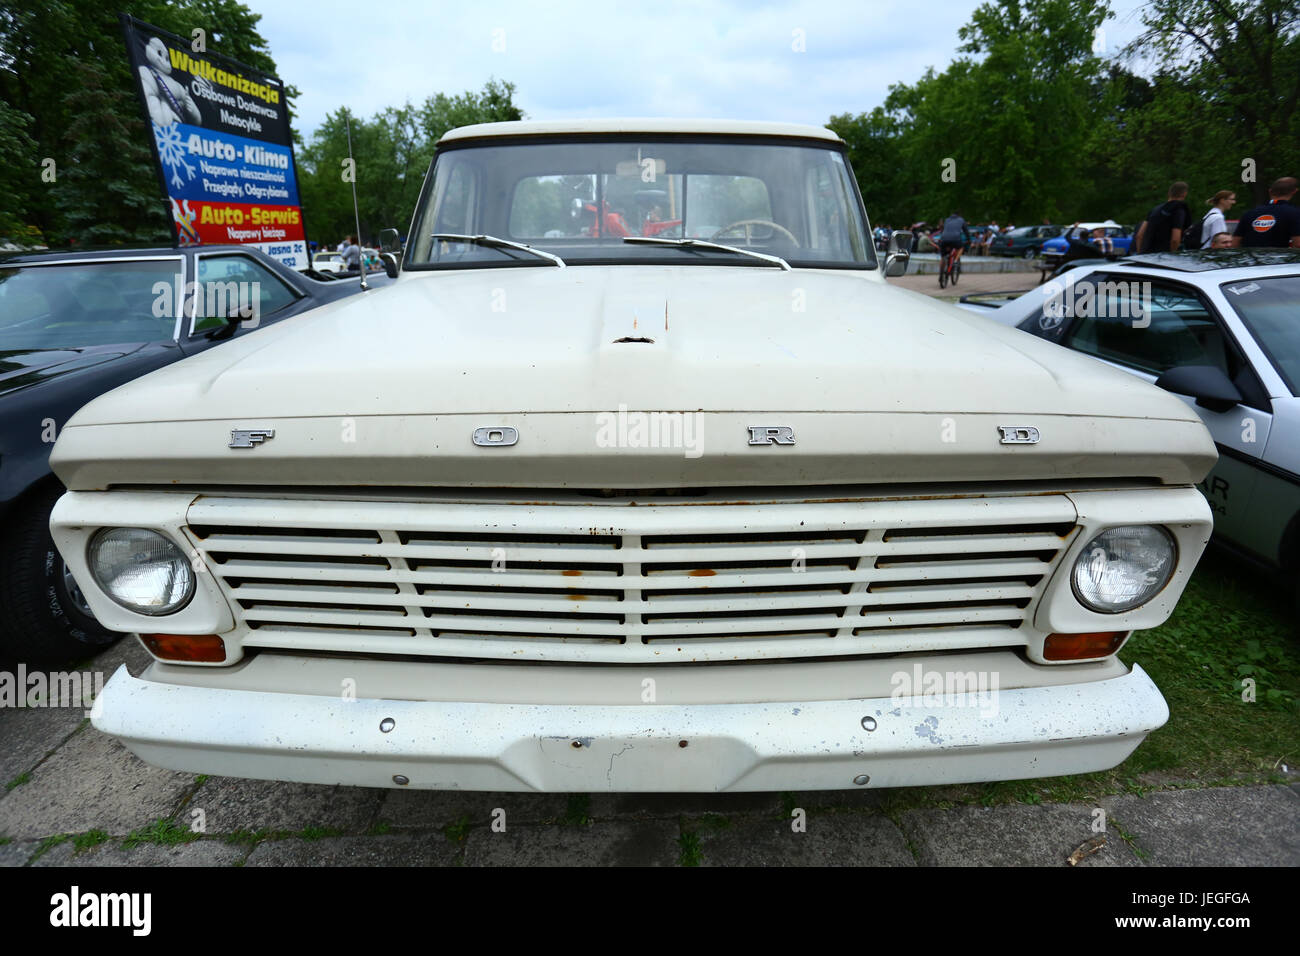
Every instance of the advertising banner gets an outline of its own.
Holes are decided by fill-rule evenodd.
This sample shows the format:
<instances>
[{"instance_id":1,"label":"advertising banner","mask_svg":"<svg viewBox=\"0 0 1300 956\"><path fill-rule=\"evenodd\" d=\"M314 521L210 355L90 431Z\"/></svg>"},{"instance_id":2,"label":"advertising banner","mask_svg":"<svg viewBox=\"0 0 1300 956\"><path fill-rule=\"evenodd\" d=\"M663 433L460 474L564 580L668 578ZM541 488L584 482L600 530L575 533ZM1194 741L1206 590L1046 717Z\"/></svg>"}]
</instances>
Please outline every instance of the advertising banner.
<instances>
[{"instance_id":1,"label":"advertising banner","mask_svg":"<svg viewBox=\"0 0 1300 956\"><path fill-rule=\"evenodd\" d=\"M131 63L153 138L153 143L179 244L250 243L293 268L307 269L309 260L300 204L284 86L279 80L243 64L212 54L195 52L190 42L123 14L122 20Z\"/></svg>"}]
</instances>

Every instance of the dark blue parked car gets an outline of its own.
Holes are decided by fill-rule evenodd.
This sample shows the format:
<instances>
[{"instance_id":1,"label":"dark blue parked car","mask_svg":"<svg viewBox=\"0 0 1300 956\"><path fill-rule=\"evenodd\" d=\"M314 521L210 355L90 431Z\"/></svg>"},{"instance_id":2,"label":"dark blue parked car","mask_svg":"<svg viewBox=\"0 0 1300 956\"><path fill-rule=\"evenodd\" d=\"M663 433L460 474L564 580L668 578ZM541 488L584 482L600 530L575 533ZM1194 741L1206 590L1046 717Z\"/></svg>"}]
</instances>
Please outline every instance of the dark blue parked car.
<instances>
[{"instance_id":1,"label":"dark blue parked car","mask_svg":"<svg viewBox=\"0 0 1300 956\"><path fill-rule=\"evenodd\" d=\"M64 489L49 469L49 454L62 425L86 402L144 374L270 324L360 291L358 281L316 281L247 246L197 246L182 248L27 253L0 257L0 656L35 662L56 662L77 658L121 636L99 627L52 542L48 528L49 511Z\"/></svg>"}]
</instances>

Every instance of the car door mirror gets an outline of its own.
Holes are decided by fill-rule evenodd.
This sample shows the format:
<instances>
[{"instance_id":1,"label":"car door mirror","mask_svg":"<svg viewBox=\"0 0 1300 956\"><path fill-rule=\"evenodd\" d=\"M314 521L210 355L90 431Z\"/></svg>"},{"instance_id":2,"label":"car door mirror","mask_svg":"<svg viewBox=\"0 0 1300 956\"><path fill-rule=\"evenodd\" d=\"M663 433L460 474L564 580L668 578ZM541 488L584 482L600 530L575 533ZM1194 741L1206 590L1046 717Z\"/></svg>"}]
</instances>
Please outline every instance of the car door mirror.
<instances>
[{"instance_id":1,"label":"car door mirror","mask_svg":"<svg viewBox=\"0 0 1300 956\"><path fill-rule=\"evenodd\" d=\"M399 232L394 228L385 228L380 231L379 236L379 248L381 252L398 253L401 247Z\"/></svg>"},{"instance_id":2,"label":"car door mirror","mask_svg":"<svg viewBox=\"0 0 1300 956\"><path fill-rule=\"evenodd\" d=\"M384 270L387 276L396 279L399 273L399 264L395 255L389 252L385 252L380 254L380 259Z\"/></svg>"},{"instance_id":3,"label":"car door mirror","mask_svg":"<svg viewBox=\"0 0 1300 956\"><path fill-rule=\"evenodd\" d=\"M884 267L884 272L887 277L898 277L906 274L910 259L911 249L914 237L910 231L898 230L892 233L889 239Z\"/></svg>"},{"instance_id":4,"label":"car door mirror","mask_svg":"<svg viewBox=\"0 0 1300 956\"><path fill-rule=\"evenodd\" d=\"M234 306L223 319L224 324L206 332L205 337L210 340L218 341L231 338L239 329L243 322L251 318L253 314L251 310L242 306Z\"/></svg>"},{"instance_id":5,"label":"car door mirror","mask_svg":"<svg viewBox=\"0 0 1300 956\"><path fill-rule=\"evenodd\" d=\"M1221 369L1216 366L1178 366L1165 371L1155 382L1156 386L1177 394L1194 397L1198 405L1216 412L1227 412L1241 402L1242 394Z\"/></svg>"}]
</instances>

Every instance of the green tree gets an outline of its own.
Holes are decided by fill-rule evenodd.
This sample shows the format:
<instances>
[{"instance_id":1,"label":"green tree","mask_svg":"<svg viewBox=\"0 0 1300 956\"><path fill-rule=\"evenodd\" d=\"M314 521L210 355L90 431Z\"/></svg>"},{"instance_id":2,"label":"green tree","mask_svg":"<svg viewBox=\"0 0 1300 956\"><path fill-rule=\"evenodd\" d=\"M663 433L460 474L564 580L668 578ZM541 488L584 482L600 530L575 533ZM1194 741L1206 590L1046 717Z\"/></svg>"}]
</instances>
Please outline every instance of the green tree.
<instances>
[{"instance_id":1,"label":"green tree","mask_svg":"<svg viewBox=\"0 0 1300 956\"><path fill-rule=\"evenodd\" d=\"M8 239L24 244L34 239L39 239L39 234L33 235L28 231L27 220L30 192L39 179L35 172L39 165L36 148L28 133L32 117L0 101L0 195L4 195L4 206L0 208L0 239Z\"/></svg>"},{"instance_id":2,"label":"green tree","mask_svg":"<svg viewBox=\"0 0 1300 956\"><path fill-rule=\"evenodd\" d=\"M125 0L120 4L104 4L98 0L0 0L0 100L18 116L4 121L0 129L24 128L29 141L10 140L9 148L32 151L13 167L31 184L24 190L21 215L13 193L6 191L2 211L40 232L52 244L137 240L170 242L172 234L118 19L118 10L187 38L196 27L206 30L207 52L224 54L272 74L276 66L256 26L261 17L236 0ZM53 184L40 181L41 159L54 158L59 175ZM105 196L94 196L96 182Z\"/></svg>"},{"instance_id":3,"label":"green tree","mask_svg":"<svg viewBox=\"0 0 1300 956\"><path fill-rule=\"evenodd\" d=\"M394 227L406 232L438 138L452 128L479 123L522 119L523 113L513 102L514 84L491 79L480 92L466 92L452 97L442 93L429 97L419 106L389 107L368 120L355 116L346 107L329 114L299 153L299 188L309 235L328 243L357 230L351 183L344 179L345 162L348 158L348 123L351 127L352 155L355 165L356 190L362 242L373 241L381 228Z\"/></svg>"},{"instance_id":4,"label":"green tree","mask_svg":"<svg viewBox=\"0 0 1300 956\"><path fill-rule=\"evenodd\" d=\"M844 140L867 209L876 224L887 223L896 228L903 228L912 222L915 212L911 191L905 187L900 144L901 122L878 105L869 113L833 115L826 125Z\"/></svg>"},{"instance_id":5,"label":"green tree","mask_svg":"<svg viewBox=\"0 0 1300 956\"><path fill-rule=\"evenodd\" d=\"M481 92L466 92L452 97L439 93L426 99L419 111L419 121L427 143L435 144L442 135L454 128L481 123L522 120L525 114L512 102L516 87L511 83L490 78Z\"/></svg>"},{"instance_id":6,"label":"green tree","mask_svg":"<svg viewBox=\"0 0 1300 956\"><path fill-rule=\"evenodd\" d=\"M54 207L61 216L60 231L82 245L171 242L171 221L160 197L160 187L147 142L152 131L138 115L137 101L114 86L100 61L84 60L71 64L71 80L63 104L71 121L60 142L63 147ZM151 179L141 182L140 169L149 170Z\"/></svg>"},{"instance_id":7,"label":"green tree","mask_svg":"<svg viewBox=\"0 0 1300 956\"><path fill-rule=\"evenodd\" d=\"M929 68L914 84L893 84L883 105L866 114L833 116L828 125L846 140L859 184L873 216L897 226L916 219L933 221L959 208L969 220L1007 216L1022 223L1059 218L1087 204L1094 191L1090 176L1093 149L1094 129L1108 102L1098 94L1106 70L1093 49L1095 30L1109 13L1107 3L1090 0L992 0L979 6L959 32L961 55L941 73Z\"/></svg>"},{"instance_id":8,"label":"green tree","mask_svg":"<svg viewBox=\"0 0 1300 956\"><path fill-rule=\"evenodd\" d=\"M1223 188L1250 190L1256 203L1266 200L1268 183L1282 175L1300 175L1300 0L1152 0L1143 10L1144 32L1125 50L1129 59L1155 58L1154 94L1139 112L1135 122L1140 139L1130 140L1125 159L1150 176L1147 199L1162 199L1168 179L1186 179L1197 192L1211 193ZM1253 182L1245 176L1253 164ZM1153 175L1152 164L1165 174Z\"/></svg>"}]
</instances>

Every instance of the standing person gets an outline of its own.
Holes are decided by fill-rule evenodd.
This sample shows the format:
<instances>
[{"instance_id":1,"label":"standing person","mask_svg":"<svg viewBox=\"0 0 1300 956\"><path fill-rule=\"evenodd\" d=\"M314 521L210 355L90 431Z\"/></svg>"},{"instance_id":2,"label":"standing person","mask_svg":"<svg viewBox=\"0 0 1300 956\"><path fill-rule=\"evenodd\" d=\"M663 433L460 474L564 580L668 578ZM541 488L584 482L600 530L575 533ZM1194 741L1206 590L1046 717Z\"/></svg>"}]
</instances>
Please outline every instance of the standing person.
<instances>
[{"instance_id":1,"label":"standing person","mask_svg":"<svg viewBox=\"0 0 1300 956\"><path fill-rule=\"evenodd\" d=\"M1203 218L1201 228L1201 242L1199 248L1208 249L1213 247L1213 240L1216 235L1227 232L1225 213L1237 202L1235 193L1230 190L1220 190L1210 199L1206 201L1210 208Z\"/></svg>"},{"instance_id":2,"label":"standing person","mask_svg":"<svg viewBox=\"0 0 1300 956\"><path fill-rule=\"evenodd\" d=\"M1188 184L1178 180L1169 187L1166 201L1152 209L1140 227L1133 244L1139 254L1157 252L1177 252L1180 248L1182 235L1191 220L1191 212L1185 200L1188 193Z\"/></svg>"},{"instance_id":3,"label":"standing person","mask_svg":"<svg viewBox=\"0 0 1300 956\"><path fill-rule=\"evenodd\" d=\"M350 235L344 239L344 247L341 251L345 267L348 272L360 271L361 265L361 249L356 243L354 236Z\"/></svg>"},{"instance_id":4,"label":"standing person","mask_svg":"<svg viewBox=\"0 0 1300 956\"><path fill-rule=\"evenodd\" d=\"M1114 242L1112 238L1107 235L1105 227L1098 227L1092 230L1091 237L1092 244L1096 246L1104 255L1111 255L1114 251Z\"/></svg>"},{"instance_id":5,"label":"standing person","mask_svg":"<svg viewBox=\"0 0 1300 956\"><path fill-rule=\"evenodd\" d=\"M1270 202L1254 208L1242 216L1233 235L1232 247L1279 248L1300 248L1300 210L1293 203L1300 182L1294 177L1284 177L1275 181L1269 188Z\"/></svg>"}]
</instances>

